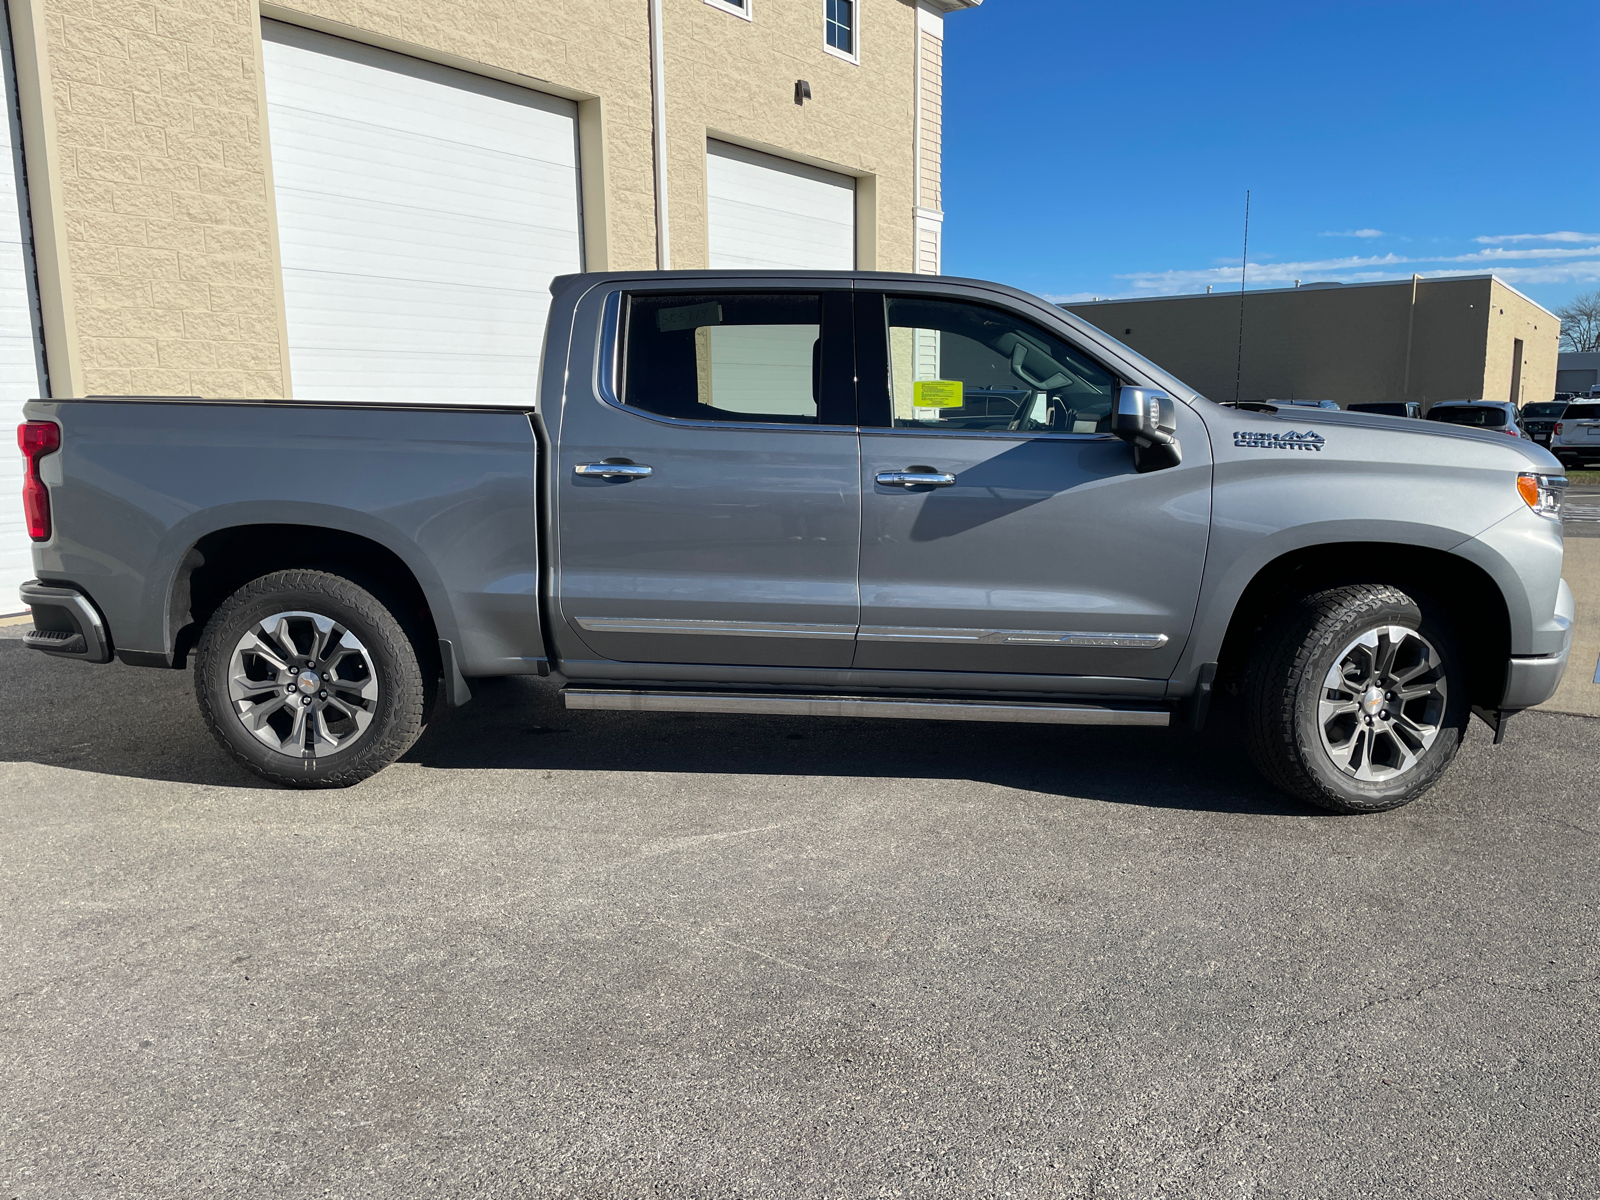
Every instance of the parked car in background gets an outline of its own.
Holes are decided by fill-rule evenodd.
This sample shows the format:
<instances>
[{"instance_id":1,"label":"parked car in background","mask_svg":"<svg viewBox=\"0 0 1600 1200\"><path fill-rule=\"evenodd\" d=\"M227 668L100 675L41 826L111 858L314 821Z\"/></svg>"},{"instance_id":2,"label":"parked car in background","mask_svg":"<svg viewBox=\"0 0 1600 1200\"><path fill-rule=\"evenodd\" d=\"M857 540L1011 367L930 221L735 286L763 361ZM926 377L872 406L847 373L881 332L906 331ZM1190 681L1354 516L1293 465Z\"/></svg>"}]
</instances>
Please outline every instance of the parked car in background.
<instances>
[{"instance_id":1,"label":"parked car in background","mask_svg":"<svg viewBox=\"0 0 1600 1200\"><path fill-rule=\"evenodd\" d=\"M1554 426L1567 407L1570 396L1547 402L1530 403L1524 406L1521 412L1522 427L1535 442L1547 446L1551 443Z\"/></svg>"},{"instance_id":2,"label":"parked car in background","mask_svg":"<svg viewBox=\"0 0 1600 1200\"><path fill-rule=\"evenodd\" d=\"M1554 422L1549 448L1563 465L1568 467L1588 465L1600 460L1600 400L1591 401L1582 400L1566 405L1560 419Z\"/></svg>"},{"instance_id":3,"label":"parked car in background","mask_svg":"<svg viewBox=\"0 0 1600 1200\"><path fill-rule=\"evenodd\" d=\"M1408 401L1351 403L1346 411L1369 413L1419 419L1423 416L1422 407L1419 402Z\"/></svg>"},{"instance_id":4,"label":"parked car in background","mask_svg":"<svg viewBox=\"0 0 1600 1200\"><path fill-rule=\"evenodd\" d=\"M1308 407L1338 411L1340 407L1335 401L1326 399L1320 400L1301 399L1289 400L1272 399L1264 402L1278 406L1289 406Z\"/></svg>"},{"instance_id":5,"label":"parked car in background","mask_svg":"<svg viewBox=\"0 0 1600 1200\"><path fill-rule=\"evenodd\" d=\"M1425 414L1427 420L1445 422L1456 425L1493 430L1512 436L1528 439L1520 424L1518 408L1514 403L1508 402L1477 400L1452 400L1435 403Z\"/></svg>"}]
</instances>

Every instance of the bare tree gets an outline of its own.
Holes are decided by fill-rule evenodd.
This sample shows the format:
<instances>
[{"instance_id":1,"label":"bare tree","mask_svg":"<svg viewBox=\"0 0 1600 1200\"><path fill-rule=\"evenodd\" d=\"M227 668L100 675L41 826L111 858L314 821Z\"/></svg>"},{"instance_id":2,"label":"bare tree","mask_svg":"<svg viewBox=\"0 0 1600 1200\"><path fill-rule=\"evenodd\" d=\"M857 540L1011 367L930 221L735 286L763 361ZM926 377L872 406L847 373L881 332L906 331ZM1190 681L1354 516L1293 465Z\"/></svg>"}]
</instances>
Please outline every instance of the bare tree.
<instances>
[{"instance_id":1,"label":"bare tree","mask_svg":"<svg viewBox=\"0 0 1600 1200\"><path fill-rule=\"evenodd\" d=\"M1562 348L1569 351L1584 352L1600 351L1600 290L1578 296L1568 303L1554 310L1562 322L1561 335Z\"/></svg>"}]
</instances>

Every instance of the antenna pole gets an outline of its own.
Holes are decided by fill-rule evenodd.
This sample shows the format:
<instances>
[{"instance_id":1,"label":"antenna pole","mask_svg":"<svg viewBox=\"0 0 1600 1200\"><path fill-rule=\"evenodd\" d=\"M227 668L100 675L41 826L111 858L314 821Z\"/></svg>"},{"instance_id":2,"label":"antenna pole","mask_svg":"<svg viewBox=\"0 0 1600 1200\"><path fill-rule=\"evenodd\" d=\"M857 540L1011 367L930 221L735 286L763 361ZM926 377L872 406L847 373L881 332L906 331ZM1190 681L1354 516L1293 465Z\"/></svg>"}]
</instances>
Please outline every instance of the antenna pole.
<instances>
[{"instance_id":1,"label":"antenna pole","mask_svg":"<svg viewBox=\"0 0 1600 1200\"><path fill-rule=\"evenodd\" d=\"M1250 205L1250 190L1247 188L1244 224L1244 238L1241 265L1241 284L1238 329L1238 346L1236 367L1235 404L1240 400L1242 377L1242 358L1244 335L1244 305L1248 255L1248 229Z\"/></svg>"}]
</instances>

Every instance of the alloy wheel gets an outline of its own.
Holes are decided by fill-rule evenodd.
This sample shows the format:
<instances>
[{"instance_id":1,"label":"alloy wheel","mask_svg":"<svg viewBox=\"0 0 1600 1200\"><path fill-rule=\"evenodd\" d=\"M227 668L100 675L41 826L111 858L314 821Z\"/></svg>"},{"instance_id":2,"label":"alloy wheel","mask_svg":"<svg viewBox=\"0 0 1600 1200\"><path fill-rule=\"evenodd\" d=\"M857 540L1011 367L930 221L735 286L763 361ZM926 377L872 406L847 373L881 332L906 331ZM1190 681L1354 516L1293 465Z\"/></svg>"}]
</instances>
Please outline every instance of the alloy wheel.
<instances>
[{"instance_id":1,"label":"alloy wheel","mask_svg":"<svg viewBox=\"0 0 1600 1200\"><path fill-rule=\"evenodd\" d=\"M228 686L233 709L246 730L270 749L295 759L309 759L346 749L361 739L372 723L379 699L379 684L369 651L351 631L326 616L304 611L288 611L270 615L254 623L236 642L230 658Z\"/></svg>"},{"instance_id":2,"label":"alloy wheel","mask_svg":"<svg viewBox=\"0 0 1600 1200\"><path fill-rule=\"evenodd\" d=\"M1327 673L1319 702L1318 723L1324 749L1339 771L1364 782L1387 782L1412 770L1438 737L1446 706L1448 680L1436 648L1416 630L1396 624L1367 631L1346 646Z\"/></svg>"}]
</instances>

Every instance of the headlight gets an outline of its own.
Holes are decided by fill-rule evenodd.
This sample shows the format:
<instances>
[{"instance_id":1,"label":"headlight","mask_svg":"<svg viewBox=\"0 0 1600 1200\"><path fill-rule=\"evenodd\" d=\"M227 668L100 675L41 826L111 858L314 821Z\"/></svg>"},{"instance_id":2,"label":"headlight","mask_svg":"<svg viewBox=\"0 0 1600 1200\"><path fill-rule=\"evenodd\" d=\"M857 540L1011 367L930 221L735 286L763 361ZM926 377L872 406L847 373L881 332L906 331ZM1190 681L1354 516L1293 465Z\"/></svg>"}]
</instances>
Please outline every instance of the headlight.
<instances>
[{"instance_id":1,"label":"headlight","mask_svg":"<svg viewBox=\"0 0 1600 1200\"><path fill-rule=\"evenodd\" d=\"M1563 497L1569 482L1565 476L1533 473L1523 473L1518 476L1517 486L1519 493L1529 507L1540 514L1560 521Z\"/></svg>"}]
</instances>

